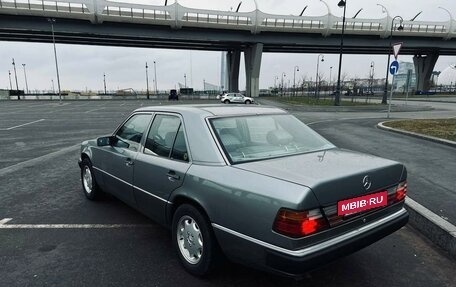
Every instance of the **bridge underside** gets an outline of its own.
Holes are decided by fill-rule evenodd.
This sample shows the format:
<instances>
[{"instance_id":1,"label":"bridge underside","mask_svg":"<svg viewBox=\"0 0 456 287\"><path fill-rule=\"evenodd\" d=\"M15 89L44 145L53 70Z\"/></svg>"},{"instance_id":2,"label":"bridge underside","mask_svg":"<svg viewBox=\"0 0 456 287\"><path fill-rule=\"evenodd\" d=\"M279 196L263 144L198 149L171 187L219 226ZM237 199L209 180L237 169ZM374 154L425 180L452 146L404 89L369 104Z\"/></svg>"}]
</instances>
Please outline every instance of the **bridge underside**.
<instances>
[{"instance_id":1,"label":"bridge underside","mask_svg":"<svg viewBox=\"0 0 456 287\"><path fill-rule=\"evenodd\" d=\"M324 37L318 34L263 32L255 35L247 31L186 28L176 29L165 26L155 26L139 24L106 22L99 24L93 24L88 21L64 19L57 19L54 29L55 29L56 43L134 47L182 49L221 51L237 49L244 50L253 43L263 43L263 52L292 53L316 53L335 54L339 53L340 35L335 35ZM0 40L7 41L52 42L51 28L45 17L0 15ZM394 41L401 41L405 43L400 54L415 55L438 51L440 55L456 55L456 40L445 40L441 38L404 37L395 34ZM388 54L389 39L380 38L376 36L360 35L345 35L344 44L344 54Z\"/></svg>"},{"instance_id":2,"label":"bridge underside","mask_svg":"<svg viewBox=\"0 0 456 287\"><path fill-rule=\"evenodd\" d=\"M238 89L238 81L240 54L241 50L248 58L246 62L247 80L247 93L252 96L258 96L258 78L262 52L275 53L311 53L338 54L340 50L340 35L335 35L324 37L319 34L265 32L254 34L246 31L185 28L176 29L166 26L158 26L113 22L104 22L100 24L93 24L89 21L66 19L58 19L54 25L56 43L89 45L176 49L183 49L217 51L236 51L229 53L229 90L233 91ZM52 42L51 28L46 18L30 16L0 15L0 41ZM400 54L417 56L424 55L456 55L456 39L449 40L433 37L401 37L400 32L396 32L392 42L404 42ZM390 51L389 44L391 39L365 35L344 35L344 54L386 54ZM423 73L418 90L427 86L429 70L433 69L434 61L428 61L420 64L420 69Z\"/></svg>"}]
</instances>

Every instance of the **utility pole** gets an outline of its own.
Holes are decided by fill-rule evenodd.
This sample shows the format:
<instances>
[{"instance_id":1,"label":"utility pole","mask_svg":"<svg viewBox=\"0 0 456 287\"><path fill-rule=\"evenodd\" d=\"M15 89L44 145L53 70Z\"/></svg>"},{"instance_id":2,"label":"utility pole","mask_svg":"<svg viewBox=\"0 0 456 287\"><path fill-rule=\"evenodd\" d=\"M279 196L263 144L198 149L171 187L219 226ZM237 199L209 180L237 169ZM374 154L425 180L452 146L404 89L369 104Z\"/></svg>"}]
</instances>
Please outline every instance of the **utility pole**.
<instances>
[{"instance_id":1,"label":"utility pole","mask_svg":"<svg viewBox=\"0 0 456 287\"><path fill-rule=\"evenodd\" d=\"M25 69L26 64L22 64L24 72L25 82L26 86L26 90L27 94L29 94L28 83L27 81L26 68Z\"/></svg>"},{"instance_id":2,"label":"utility pole","mask_svg":"<svg viewBox=\"0 0 456 287\"><path fill-rule=\"evenodd\" d=\"M149 90L149 85L148 70L148 66L147 61L145 66L146 72L146 92L147 98L149 101L150 97Z\"/></svg>"}]
</instances>

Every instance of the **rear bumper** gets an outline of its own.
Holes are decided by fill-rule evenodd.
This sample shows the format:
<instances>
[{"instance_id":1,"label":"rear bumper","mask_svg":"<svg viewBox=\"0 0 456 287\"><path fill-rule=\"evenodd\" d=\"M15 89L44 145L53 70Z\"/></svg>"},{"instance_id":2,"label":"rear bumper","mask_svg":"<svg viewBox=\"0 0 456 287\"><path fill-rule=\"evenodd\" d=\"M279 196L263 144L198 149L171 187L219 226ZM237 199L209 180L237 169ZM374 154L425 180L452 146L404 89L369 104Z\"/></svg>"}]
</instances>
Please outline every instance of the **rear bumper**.
<instances>
[{"instance_id":1,"label":"rear bumper","mask_svg":"<svg viewBox=\"0 0 456 287\"><path fill-rule=\"evenodd\" d=\"M392 214L354 230L339 236L306 248L297 250L290 250L275 246L265 242L252 238L213 224L216 235L222 248L228 257L234 261L288 276L299 277L309 270L314 269L331 261L340 257L350 254L375 242L399 229L408 222L408 212L403 208Z\"/></svg>"}]
</instances>

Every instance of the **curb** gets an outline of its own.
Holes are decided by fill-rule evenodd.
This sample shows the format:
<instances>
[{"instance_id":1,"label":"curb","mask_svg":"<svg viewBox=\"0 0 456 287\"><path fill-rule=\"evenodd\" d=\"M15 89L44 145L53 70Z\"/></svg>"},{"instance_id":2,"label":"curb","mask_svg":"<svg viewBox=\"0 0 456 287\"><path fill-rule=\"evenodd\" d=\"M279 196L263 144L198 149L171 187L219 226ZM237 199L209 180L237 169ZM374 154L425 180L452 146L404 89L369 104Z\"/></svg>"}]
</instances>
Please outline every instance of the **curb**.
<instances>
[{"instance_id":1,"label":"curb","mask_svg":"<svg viewBox=\"0 0 456 287\"><path fill-rule=\"evenodd\" d=\"M405 206L409 213L409 223L429 239L435 244L450 254L453 259L456 259L456 226L440 217L425 207L408 197L406 197ZM407 135L434 142L447 145L452 147L456 147L456 142L455 142L421 134L388 127L384 125L387 121L376 124L378 128L389 131Z\"/></svg>"},{"instance_id":2,"label":"curb","mask_svg":"<svg viewBox=\"0 0 456 287\"><path fill-rule=\"evenodd\" d=\"M392 121L385 121L377 124L377 127L381 129L389 131L407 135L418 138L442 144L454 147L456 147L456 142L431 136L429 136L413 132L403 130L390 127L383 125L386 123Z\"/></svg>"},{"instance_id":3,"label":"curb","mask_svg":"<svg viewBox=\"0 0 456 287\"><path fill-rule=\"evenodd\" d=\"M415 201L408 197L405 199L405 207L409 213L409 223L442 249L449 253L452 258L456 260L456 226L445 220Z\"/></svg>"}]
</instances>

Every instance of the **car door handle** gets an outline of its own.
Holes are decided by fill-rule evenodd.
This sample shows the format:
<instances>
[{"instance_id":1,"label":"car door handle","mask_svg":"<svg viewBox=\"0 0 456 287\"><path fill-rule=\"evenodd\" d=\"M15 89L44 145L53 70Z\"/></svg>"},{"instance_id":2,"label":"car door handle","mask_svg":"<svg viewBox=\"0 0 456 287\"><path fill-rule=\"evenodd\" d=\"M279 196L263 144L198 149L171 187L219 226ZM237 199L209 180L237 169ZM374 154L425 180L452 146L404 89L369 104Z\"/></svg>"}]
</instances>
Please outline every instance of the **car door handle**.
<instances>
[{"instance_id":1,"label":"car door handle","mask_svg":"<svg viewBox=\"0 0 456 287\"><path fill-rule=\"evenodd\" d=\"M134 164L134 162L129 158L127 158L125 162L125 165L128 166L133 166Z\"/></svg>"},{"instance_id":2,"label":"car door handle","mask_svg":"<svg viewBox=\"0 0 456 287\"><path fill-rule=\"evenodd\" d=\"M178 175L173 171L169 171L167 174L168 179L171 181L175 181L180 179L180 176Z\"/></svg>"}]
</instances>

